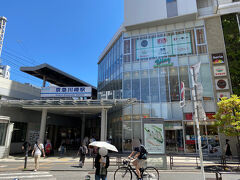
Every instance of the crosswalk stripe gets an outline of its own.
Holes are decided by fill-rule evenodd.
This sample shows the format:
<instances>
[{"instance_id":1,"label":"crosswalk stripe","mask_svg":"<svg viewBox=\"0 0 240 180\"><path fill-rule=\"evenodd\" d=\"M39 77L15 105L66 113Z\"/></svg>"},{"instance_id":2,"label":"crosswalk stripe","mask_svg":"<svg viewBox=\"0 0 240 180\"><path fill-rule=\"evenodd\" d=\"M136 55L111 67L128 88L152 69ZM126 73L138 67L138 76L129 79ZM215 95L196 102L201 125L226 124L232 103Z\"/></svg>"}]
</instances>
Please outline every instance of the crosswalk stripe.
<instances>
[{"instance_id":1,"label":"crosswalk stripe","mask_svg":"<svg viewBox=\"0 0 240 180\"><path fill-rule=\"evenodd\" d=\"M29 173L25 172L27 173L12 173L4 174L0 174L0 176L4 176L13 175L26 175L24 174L29 175L36 174L34 175L43 174L49 174L49 172L27 172Z\"/></svg>"},{"instance_id":2,"label":"crosswalk stripe","mask_svg":"<svg viewBox=\"0 0 240 180\"><path fill-rule=\"evenodd\" d=\"M0 179L8 179L21 178L37 178L50 177L54 177L51 175L37 175L33 176L35 175L31 175L29 176L12 176L0 177Z\"/></svg>"}]
</instances>

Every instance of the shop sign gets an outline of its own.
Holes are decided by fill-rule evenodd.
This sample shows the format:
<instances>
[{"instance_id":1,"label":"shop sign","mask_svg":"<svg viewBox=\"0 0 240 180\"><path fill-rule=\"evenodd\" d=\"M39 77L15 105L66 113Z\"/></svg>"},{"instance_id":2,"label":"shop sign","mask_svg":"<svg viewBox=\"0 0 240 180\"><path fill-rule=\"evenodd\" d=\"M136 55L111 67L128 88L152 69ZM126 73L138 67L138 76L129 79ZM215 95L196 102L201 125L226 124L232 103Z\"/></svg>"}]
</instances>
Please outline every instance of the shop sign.
<instances>
[{"instance_id":1,"label":"shop sign","mask_svg":"<svg viewBox=\"0 0 240 180\"><path fill-rule=\"evenodd\" d=\"M158 154L163 154L165 153L165 149L164 128L163 124L160 124L144 123L143 127L144 131L144 138L145 146L147 150L149 153Z\"/></svg>"},{"instance_id":2,"label":"shop sign","mask_svg":"<svg viewBox=\"0 0 240 180\"><path fill-rule=\"evenodd\" d=\"M206 113L207 118L213 120L211 119L216 119L214 117L215 113Z\"/></svg>"},{"instance_id":3,"label":"shop sign","mask_svg":"<svg viewBox=\"0 0 240 180\"><path fill-rule=\"evenodd\" d=\"M182 124L179 122L180 123L176 122L174 123L172 122L166 122L165 125L165 130L178 130L182 129Z\"/></svg>"},{"instance_id":4,"label":"shop sign","mask_svg":"<svg viewBox=\"0 0 240 180\"><path fill-rule=\"evenodd\" d=\"M151 37L137 40L136 43L136 58L139 59L150 58L154 58L164 56L171 56L185 54L191 54L192 52L191 41L191 37L190 33L181 33L183 34L172 35L160 37L153 38Z\"/></svg>"},{"instance_id":5,"label":"shop sign","mask_svg":"<svg viewBox=\"0 0 240 180\"><path fill-rule=\"evenodd\" d=\"M214 71L214 76L218 77L219 76L226 76L227 75L226 68L224 65L222 66L215 66L213 67Z\"/></svg>"},{"instance_id":6,"label":"shop sign","mask_svg":"<svg viewBox=\"0 0 240 180\"><path fill-rule=\"evenodd\" d=\"M171 66L177 66L178 64L177 58L175 57L162 57L158 58L158 59L154 61L154 63L153 67L156 68ZM150 62L150 66L151 64L153 62Z\"/></svg>"},{"instance_id":7,"label":"shop sign","mask_svg":"<svg viewBox=\"0 0 240 180\"><path fill-rule=\"evenodd\" d=\"M219 53L215 54L212 54L212 60L213 64L220 64L224 63L224 57L223 53Z\"/></svg>"},{"instance_id":8,"label":"shop sign","mask_svg":"<svg viewBox=\"0 0 240 180\"><path fill-rule=\"evenodd\" d=\"M45 87L41 89L41 97L91 97L92 93L92 87Z\"/></svg>"},{"instance_id":9,"label":"shop sign","mask_svg":"<svg viewBox=\"0 0 240 180\"><path fill-rule=\"evenodd\" d=\"M220 101L221 99L221 98L225 97L230 98L230 92L217 92L217 100Z\"/></svg>"},{"instance_id":10,"label":"shop sign","mask_svg":"<svg viewBox=\"0 0 240 180\"><path fill-rule=\"evenodd\" d=\"M220 79L215 79L216 89L218 90L222 90L229 89L228 81L227 78L224 78Z\"/></svg>"}]
</instances>

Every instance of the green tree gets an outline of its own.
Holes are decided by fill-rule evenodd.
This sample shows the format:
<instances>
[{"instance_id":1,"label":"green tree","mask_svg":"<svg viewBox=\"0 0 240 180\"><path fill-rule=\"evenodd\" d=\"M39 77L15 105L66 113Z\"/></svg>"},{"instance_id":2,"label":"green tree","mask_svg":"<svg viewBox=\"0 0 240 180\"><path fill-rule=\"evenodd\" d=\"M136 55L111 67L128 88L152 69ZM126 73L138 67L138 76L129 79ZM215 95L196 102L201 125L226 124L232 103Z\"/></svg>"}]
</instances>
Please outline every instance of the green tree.
<instances>
[{"instance_id":1,"label":"green tree","mask_svg":"<svg viewBox=\"0 0 240 180\"><path fill-rule=\"evenodd\" d=\"M225 97L221 99L221 101L217 103L219 108L215 116L216 120L216 124L219 128L220 132L221 132L228 136L237 136L238 142L239 145L240 127L240 97L239 97L236 95L232 95L229 99Z\"/></svg>"},{"instance_id":2,"label":"green tree","mask_svg":"<svg viewBox=\"0 0 240 180\"><path fill-rule=\"evenodd\" d=\"M224 36L226 49L227 53L228 62L232 85L233 93L238 95L239 97L240 95L240 48L240 33L238 27L236 16L236 14L228 14L221 17L222 21L223 32Z\"/></svg>"}]
</instances>

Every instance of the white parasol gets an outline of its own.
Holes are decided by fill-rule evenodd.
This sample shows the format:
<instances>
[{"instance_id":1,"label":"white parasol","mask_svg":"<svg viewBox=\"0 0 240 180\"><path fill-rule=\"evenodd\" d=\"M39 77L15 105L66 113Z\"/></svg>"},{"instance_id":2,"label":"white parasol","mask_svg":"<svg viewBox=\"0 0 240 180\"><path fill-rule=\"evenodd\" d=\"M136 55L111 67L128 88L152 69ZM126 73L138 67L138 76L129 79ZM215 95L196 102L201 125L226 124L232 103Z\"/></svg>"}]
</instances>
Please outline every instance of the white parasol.
<instances>
[{"instance_id":1,"label":"white parasol","mask_svg":"<svg viewBox=\"0 0 240 180\"><path fill-rule=\"evenodd\" d=\"M118 152L117 148L115 146L104 141L95 141L91 143L88 145L93 146L100 147L104 147L108 150L115 151L113 152Z\"/></svg>"}]
</instances>

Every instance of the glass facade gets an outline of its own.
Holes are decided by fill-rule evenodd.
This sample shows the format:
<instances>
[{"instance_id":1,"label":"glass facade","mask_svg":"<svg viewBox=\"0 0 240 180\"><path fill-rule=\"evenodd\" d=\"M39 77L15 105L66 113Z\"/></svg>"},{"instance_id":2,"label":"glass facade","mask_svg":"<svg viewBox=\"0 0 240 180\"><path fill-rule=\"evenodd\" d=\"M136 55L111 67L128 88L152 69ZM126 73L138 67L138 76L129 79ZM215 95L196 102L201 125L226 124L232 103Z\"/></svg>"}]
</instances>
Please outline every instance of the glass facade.
<instances>
[{"instance_id":1,"label":"glass facade","mask_svg":"<svg viewBox=\"0 0 240 180\"><path fill-rule=\"evenodd\" d=\"M136 98L140 102L123 108L122 113L114 118L109 118L110 127L112 122L120 122L116 128L122 128L122 133L117 133L122 136L118 138L123 151L131 151L131 140L134 138L143 138L141 127L142 127L142 119L147 118L162 118L166 120L166 124L172 128L166 128L166 150L180 152L184 150L184 138L183 131L185 118L183 109L179 107L180 95L180 82L184 81L186 89L191 87L190 66L199 62L201 62L200 76L199 79L203 86L203 99L210 101L214 101L212 82L208 80L211 79L210 63L208 58L207 45L204 27L199 27L169 32L152 33L128 37L121 36L99 64L99 77L98 82L99 98L105 98L109 99L120 98ZM191 103L192 100L190 91L186 91L186 102Z\"/></svg>"}]
</instances>

